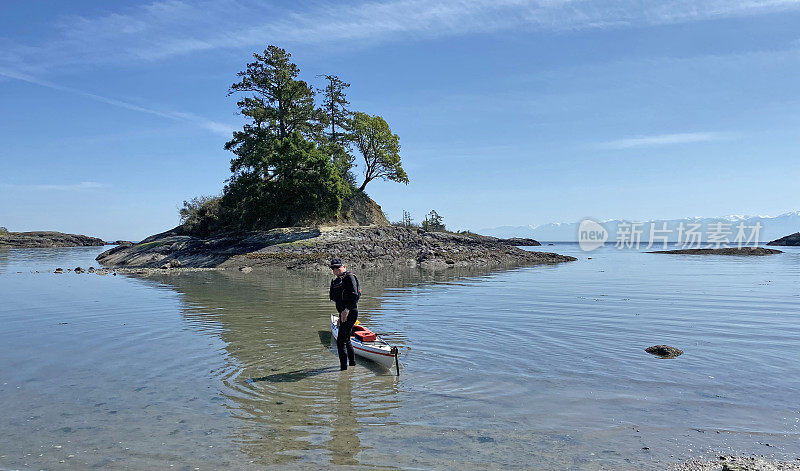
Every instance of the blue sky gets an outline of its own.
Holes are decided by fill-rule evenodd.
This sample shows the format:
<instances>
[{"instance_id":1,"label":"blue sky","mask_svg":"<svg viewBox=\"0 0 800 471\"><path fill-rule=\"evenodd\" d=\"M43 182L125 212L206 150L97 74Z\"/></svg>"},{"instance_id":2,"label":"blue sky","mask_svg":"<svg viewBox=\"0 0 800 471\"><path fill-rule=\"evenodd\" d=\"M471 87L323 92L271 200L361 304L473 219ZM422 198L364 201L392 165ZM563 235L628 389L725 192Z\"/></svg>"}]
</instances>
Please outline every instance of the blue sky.
<instances>
[{"instance_id":1,"label":"blue sky","mask_svg":"<svg viewBox=\"0 0 800 471\"><path fill-rule=\"evenodd\" d=\"M318 74L335 74L352 84L348 94L354 110L383 115L401 139L401 153L411 184L374 181L366 189L394 221L405 208L418 220L435 208L451 229L463 229L579 220L583 217L640 219L737 214L776 214L799 209L800 133L800 0L539 0L341 2L265 2L250 0L121 2L75 1L0 2L0 222L12 230L54 230L136 240L177 225L180 202L195 195L219 193L229 173L230 155L222 148L230 133L242 123L226 90L253 53L272 43L291 51L304 79L317 83Z\"/></svg>"}]
</instances>

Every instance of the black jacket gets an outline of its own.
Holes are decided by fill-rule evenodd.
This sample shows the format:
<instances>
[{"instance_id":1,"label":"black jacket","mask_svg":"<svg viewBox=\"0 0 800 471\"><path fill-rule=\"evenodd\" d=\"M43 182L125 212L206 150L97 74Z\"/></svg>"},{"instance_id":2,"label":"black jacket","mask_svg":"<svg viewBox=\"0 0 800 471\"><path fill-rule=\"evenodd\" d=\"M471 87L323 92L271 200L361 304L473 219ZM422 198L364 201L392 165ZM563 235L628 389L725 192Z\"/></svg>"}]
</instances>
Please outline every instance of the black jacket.
<instances>
[{"instance_id":1,"label":"black jacket","mask_svg":"<svg viewBox=\"0 0 800 471\"><path fill-rule=\"evenodd\" d=\"M357 309L357 304L359 297L359 292L358 281L353 273L348 271L341 277L337 277L332 280L330 287L330 292L329 296L332 301L335 301L337 312L341 312L346 308L352 310Z\"/></svg>"}]
</instances>

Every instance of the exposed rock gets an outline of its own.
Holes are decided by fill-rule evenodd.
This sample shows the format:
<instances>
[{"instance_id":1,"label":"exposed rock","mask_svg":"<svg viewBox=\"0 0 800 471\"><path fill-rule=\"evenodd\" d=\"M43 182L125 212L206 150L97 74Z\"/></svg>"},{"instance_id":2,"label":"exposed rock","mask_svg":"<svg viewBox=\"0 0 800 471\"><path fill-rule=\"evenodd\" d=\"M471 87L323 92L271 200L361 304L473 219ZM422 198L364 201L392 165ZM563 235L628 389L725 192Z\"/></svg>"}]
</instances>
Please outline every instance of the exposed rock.
<instances>
[{"instance_id":1,"label":"exposed rock","mask_svg":"<svg viewBox=\"0 0 800 471\"><path fill-rule=\"evenodd\" d=\"M112 245L125 246L129 246L133 245L133 242L130 241L118 240L111 243L109 244Z\"/></svg>"},{"instance_id":2,"label":"exposed rock","mask_svg":"<svg viewBox=\"0 0 800 471\"><path fill-rule=\"evenodd\" d=\"M106 244L102 239L82 235L68 234L57 232L37 231L35 232L10 232L0 234L0 247L27 248L56 247L93 246L101 246Z\"/></svg>"},{"instance_id":3,"label":"exposed rock","mask_svg":"<svg viewBox=\"0 0 800 471\"><path fill-rule=\"evenodd\" d=\"M160 266L160 268L165 269L180 268L182 265L180 261L176 259L171 259L173 260L168 260L167 262Z\"/></svg>"},{"instance_id":4,"label":"exposed rock","mask_svg":"<svg viewBox=\"0 0 800 471\"><path fill-rule=\"evenodd\" d=\"M74 270L75 273L77 274L81 274L85 272L85 270L84 269L80 267L76 267Z\"/></svg>"},{"instance_id":5,"label":"exposed rock","mask_svg":"<svg viewBox=\"0 0 800 471\"><path fill-rule=\"evenodd\" d=\"M646 352L663 358L674 358L683 354L683 351L675 347L670 346L666 345L655 345L645 349Z\"/></svg>"},{"instance_id":6,"label":"exposed rock","mask_svg":"<svg viewBox=\"0 0 800 471\"><path fill-rule=\"evenodd\" d=\"M670 254L713 255L726 255L749 256L761 256L782 253L782 251L774 249L769 249L761 247L730 247L714 249L708 248L684 249L655 251L647 252L647 253Z\"/></svg>"},{"instance_id":7,"label":"exposed rock","mask_svg":"<svg viewBox=\"0 0 800 471\"><path fill-rule=\"evenodd\" d=\"M244 266L239 268L239 270L243 273L249 273L253 271L253 268L249 266Z\"/></svg>"},{"instance_id":8,"label":"exposed rock","mask_svg":"<svg viewBox=\"0 0 800 471\"><path fill-rule=\"evenodd\" d=\"M766 459L762 457L749 456L729 456L720 456L716 459L712 460L704 459L695 459L687 461L683 463L672 465L669 469L675 471L769 471L800 470L800 461L782 461Z\"/></svg>"},{"instance_id":9,"label":"exposed rock","mask_svg":"<svg viewBox=\"0 0 800 471\"><path fill-rule=\"evenodd\" d=\"M388 226L389 222L378 204L363 192L356 191L350 196L344 199L342 206L341 215L336 223L339 225L357 225L364 226L371 225Z\"/></svg>"},{"instance_id":10,"label":"exposed rock","mask_svg":"<svg viewBox=\"0 0 800 471\"><path fill-rule=\"evenodd\" d=\"M513 237L514 238L500 239L504 242L510 245L517 246L541 246L541 243L533 239L529 238L525 238Z\"/></svg>"},{"instance_id":11,"label":"exposed rock","mask_svg":"<svg viewBox=\"0 0 800 471\"><path fill-rule=\"evenodd\" d=\"M87 269L88 273L94 273L95 271L94 267L89 267L88 271Z\"/></svg>"},{"instance_id":12,"label":"exposed rock","mask_svg":"<svg viewBox=\"0 0 800 471\"><path fill-rule=\"evenodd\" d=\"M61 268L56 268L54 272L56 274L63 274L63 269Z\"/></svg>"},{"instance_id":13,"label":"exposed rock","mask_svg":"<svg viewBox=\"0 0 800 471\"><path fill-rule=\"evenodd\" d=\"M775 240L769 242L765 245L776 246L800 246L800 231L795 233L791 234Z\"/></svg>"},{"instance_id":14,"label":"exposed rock","mask_svg":"<svg viewBox=\"0 0 800 471\"><path fill-rule=\"evenodd\" d=\"M178 228L153 236L129 247L116 247L101 254L97 259L104 266L150 267L157 268L172 260L180 261L182 267L226 267L237 268L249 266L278 267L327 271L329 258L340 257L351 267L409 266L430 269L477 265L483 266L551 264L575 260L575 258L551 253L526 251L508 244L504 239L446 232L427 232L419 229L391 226L335 226L331 227L298 227L274 229L269 231L219 235L203 238L182 234Z\"/></svg>"}]
</instances>

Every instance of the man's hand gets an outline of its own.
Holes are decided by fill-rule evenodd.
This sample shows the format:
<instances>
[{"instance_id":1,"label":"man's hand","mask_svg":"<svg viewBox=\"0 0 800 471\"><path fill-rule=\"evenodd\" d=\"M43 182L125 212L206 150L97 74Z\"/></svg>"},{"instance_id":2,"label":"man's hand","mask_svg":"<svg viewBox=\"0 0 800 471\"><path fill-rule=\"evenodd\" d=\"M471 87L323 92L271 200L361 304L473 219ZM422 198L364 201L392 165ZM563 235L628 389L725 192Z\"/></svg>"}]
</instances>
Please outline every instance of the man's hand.
<instances>
[{"instance_id":1,"label":"man's hand","mask_svg":"<svg viewBox=\"0 0 800 471\"><path fill-rule=\"evenodd\" d=\"M340 314L340 322L342 323L346 322L348 314L349 314L349 309L345 308Z\"/></svg>"}]
</instances>

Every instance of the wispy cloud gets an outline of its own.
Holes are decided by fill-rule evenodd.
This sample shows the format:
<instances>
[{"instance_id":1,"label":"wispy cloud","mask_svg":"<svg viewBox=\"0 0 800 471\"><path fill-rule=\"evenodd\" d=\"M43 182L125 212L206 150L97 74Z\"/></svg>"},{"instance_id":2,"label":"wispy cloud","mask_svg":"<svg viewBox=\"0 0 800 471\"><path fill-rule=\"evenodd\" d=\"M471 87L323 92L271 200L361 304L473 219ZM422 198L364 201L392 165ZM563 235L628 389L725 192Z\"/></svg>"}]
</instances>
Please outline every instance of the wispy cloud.
<instances>
[{"instance_id":1,"label":"wispy cloud","mask_svg":"<svg viewBox=\"0 0 800 471\"><path fill-rule=\"evenodd\" d=\"M663 146L705 142L718 141L732 138L731 134L715 132L696 132L691 133L665 134L633 137L610 141L599 144L597 147L603 149L629 149L634 148Z\"/></svg>"},{"instance_id":2,"label":"wispy cloud","mask_svg":"<svg viewBox=\"0 0 800 471\"><path fill-rule=\"evenodd\" d=\"M366 1L333 5L319 2L301 2L298 10L288 10L263 1L251 0L224 0L202 1L160 0L143 5L123 8L118 12L95 16L71 16L62 19L57 26L55 36L38 45L21 45L3 44L5 52L0 52L0 64L30 67L29 71L71 63L151 61L203 51L262 47L268 43L329 45L347 42L361 45L401 39L420 39L507 30L552 31L619 28L687 22L800 9L800 0L449 0L398 0L387 2Z\"/></svg>"},{"instance_id":3,"label":"wispy cloud","mask_svg":"<svg viewBox=\"0 0 800 471\"><path fill-rule=\"evenodd\" d=\"M57 84L49 81L36 78L29 75L6 69L0 67L0 77L5 77L80 96L116 107L157 116L172 120L187 122L221 135L230 136L235 128L229 125L201 117L192 113L167 110L159 110L104 96Z\"/></svg>"},{"instance_id":4,"label":"wispy cloud","mask_svg":"<svg viewBox=\"0 0 800 471\"><path fill-rule=\"evenodd\" d=\"M61 184L14 184L0 183L0 188L5 189L23 190L64 191L82 191L102 189L110 187L110 185L102 183L90 181L85 182Z\"/></svg>"}]
</instances>

